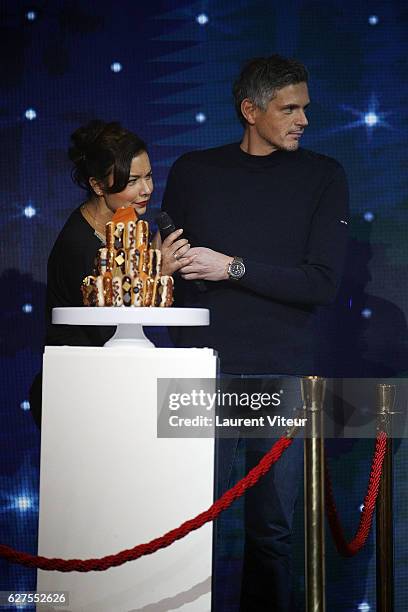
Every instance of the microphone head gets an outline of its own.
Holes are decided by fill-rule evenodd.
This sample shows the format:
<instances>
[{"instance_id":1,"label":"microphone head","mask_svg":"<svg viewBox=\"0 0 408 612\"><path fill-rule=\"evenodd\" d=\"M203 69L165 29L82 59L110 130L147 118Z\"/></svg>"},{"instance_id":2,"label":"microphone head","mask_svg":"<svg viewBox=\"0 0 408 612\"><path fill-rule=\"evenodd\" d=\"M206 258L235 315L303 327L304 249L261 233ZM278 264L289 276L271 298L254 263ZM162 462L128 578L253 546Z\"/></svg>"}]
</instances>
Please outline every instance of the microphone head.
<instances>
[{"instance_id":1,"label":"microphone head","mask_svg":"<svg viewBox=\"0 0 408 612\"><path fill-rule=\"evenodd\" d=\"M168 227L174 224L171 218L166 212L162 211L157 215L155 219L156 223L160 230Z\"/></svg>"},{"instance_id":2,"label":"microphone head","mask_svg":"<svg viewBox=\"0 0 408 612\"><path fill-rule=\"evenodd\" d=\"M163 240L171 233L176 230L174 223L170 216L164 211L158 214L155 220L157 225L159 229L162 240Z\"/></svg>"}]
</instances>

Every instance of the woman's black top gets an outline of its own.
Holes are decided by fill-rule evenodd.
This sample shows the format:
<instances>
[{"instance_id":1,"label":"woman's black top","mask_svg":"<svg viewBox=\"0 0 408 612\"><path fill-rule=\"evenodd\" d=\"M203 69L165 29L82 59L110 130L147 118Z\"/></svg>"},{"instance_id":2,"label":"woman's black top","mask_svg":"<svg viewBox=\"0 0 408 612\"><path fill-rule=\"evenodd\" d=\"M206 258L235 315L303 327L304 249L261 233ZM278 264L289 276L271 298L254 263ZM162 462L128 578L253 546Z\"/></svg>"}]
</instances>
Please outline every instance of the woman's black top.
<instances>
[{"instance_id":1,"label":"woman's black top","mask_svg":"<svg viewBox=\"0 0 408 612\"><path fill-rule=\"evenodd\" d=\"M96 253L103 245L92 228L82 215L79 206L69 217L56 240L49 257L47 275L46 330L45 345L97 346L101 346L113 335L115 328L111 326L88 326L52 325L51 320L52 307L82 306L81 284L84 277L93 273Z\"/></svg>"}]
</instances>

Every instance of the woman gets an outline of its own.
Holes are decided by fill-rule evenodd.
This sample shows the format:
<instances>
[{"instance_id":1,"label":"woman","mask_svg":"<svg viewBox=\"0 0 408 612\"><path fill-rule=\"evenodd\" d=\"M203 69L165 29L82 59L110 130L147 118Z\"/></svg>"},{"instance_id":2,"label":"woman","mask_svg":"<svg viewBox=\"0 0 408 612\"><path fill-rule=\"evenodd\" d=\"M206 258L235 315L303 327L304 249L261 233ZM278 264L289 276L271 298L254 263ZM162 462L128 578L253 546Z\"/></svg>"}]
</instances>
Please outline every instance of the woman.
<instances>
[{"instance_id":1,"label":"woman","mask_svg":"<svg viewBox=\"0 0 408 612\"><path fill-rule=\"evenodd\" d=\"M52 325L51 320L52 308L66 306L82 306L81 283L84 277L92 273L95 257L99 248L104 244L105 226L119 207L133 207L138 216L145 214L153 189L152 171L145 143L135 134L122 127L119 123L95 120L71 134L71 146L67 154L74 165L73 180L87 192L86 200L70 215L56 240L48 260L46 322L46 345L101 346L114 334L114 327ZM169 235L161 245L162 257L162 274L172 274L191 261L185 256L190 246L187 240L180 238L181 230ZM30 404L35 420L39 425L41 409L41 373L36 378L30 391Z\"/></svg>"}]
</instances>

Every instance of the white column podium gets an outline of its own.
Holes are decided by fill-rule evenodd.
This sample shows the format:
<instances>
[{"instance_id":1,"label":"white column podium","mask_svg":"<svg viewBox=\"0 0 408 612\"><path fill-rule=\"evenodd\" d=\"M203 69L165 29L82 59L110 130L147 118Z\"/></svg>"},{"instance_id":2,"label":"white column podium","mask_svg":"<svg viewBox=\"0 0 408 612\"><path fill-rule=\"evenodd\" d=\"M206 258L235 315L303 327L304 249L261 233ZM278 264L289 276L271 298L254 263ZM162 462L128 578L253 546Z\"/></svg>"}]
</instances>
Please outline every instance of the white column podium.
<instances>
[{"instance_id":1,"label":"white column podium","mask_svg":"<svg viewBox=\"0 0 408 612\"><path fill-rule=\"evenodd\" d=\"M116 553L159 536L209 507L213 500L214 440L210 438L157 438L157 378L216 378L217 358L212 349L150 349L119 345L107 347L46 347L44 354L39 536L39 554L51 557L74 558L94 558ZM69 573L38 571L37 591L69 591L69 605L60 609L89 612L162 612L173 610L188 612L208 612L211 605L212 524L208 524L169 547L147 556L103 572Z\"/></svg>"}]
</instances>

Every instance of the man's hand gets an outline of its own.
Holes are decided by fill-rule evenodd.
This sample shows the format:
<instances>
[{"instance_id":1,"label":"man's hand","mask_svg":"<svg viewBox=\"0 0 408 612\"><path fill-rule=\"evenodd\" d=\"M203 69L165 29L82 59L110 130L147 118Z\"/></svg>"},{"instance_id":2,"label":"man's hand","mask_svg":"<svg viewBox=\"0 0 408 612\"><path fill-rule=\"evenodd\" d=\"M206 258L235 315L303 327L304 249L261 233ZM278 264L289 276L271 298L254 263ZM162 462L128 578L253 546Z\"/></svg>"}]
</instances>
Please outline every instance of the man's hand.
<instances>
[{"instance_id":1,"label":"man's hand","mask_svg":"<svg viewBox=\"0 0 408 612\"><path fill-rule=\"evenodd\" d=\"M213 281L228 280L228 275L227 271L228 265L234 258L205 247L194 247L189 249L187 258L192 259L191 263L183 266L179 270L182 277L187 280L201 280Z\"/></svg>"}]
</instances>

